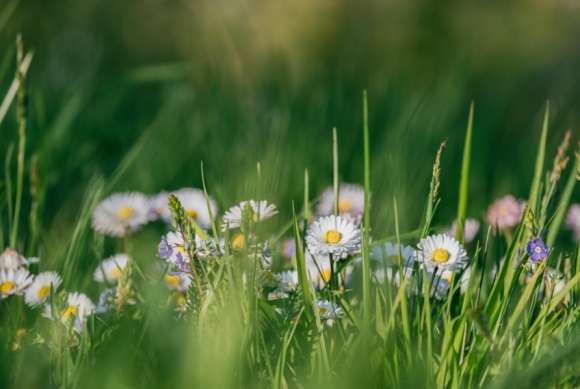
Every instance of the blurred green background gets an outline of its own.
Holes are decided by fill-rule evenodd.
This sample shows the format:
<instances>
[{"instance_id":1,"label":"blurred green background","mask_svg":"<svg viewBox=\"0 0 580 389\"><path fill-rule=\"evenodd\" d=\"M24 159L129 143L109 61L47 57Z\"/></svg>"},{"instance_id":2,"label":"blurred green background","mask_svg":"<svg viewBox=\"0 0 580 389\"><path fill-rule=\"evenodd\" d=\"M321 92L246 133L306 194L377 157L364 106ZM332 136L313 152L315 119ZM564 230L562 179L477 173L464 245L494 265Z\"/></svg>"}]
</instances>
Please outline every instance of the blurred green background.
<instances>
[{"instance_id":1,"label":"blurred green background","mask_svg":"<svg viewBox=\"0 0 580 389\"><path fill-rule=\"evenodd\" d=\"M22 32L25 48L35 51L28 77L29 112L27 156L38 155L42 229L40 246L41 268L61 271L66 257L84 278L65 279L65 288L82 290L96 300L98 288L90 276L100 257L91 232L82 231L79 246L66 255L65 251L87 195L105 181L108 191L140 191L150 194L186 186L201 187L200 162L204 164L209 193L217 199L222 211L257 194L256 163L262 163L261 196L278 205L281 214L268 223L280 227L289 220L292 200L302 207L304 169L309 169L312 200L332 182L332 127L337 127L342 181L362 183L362 90L368 89L371 136L373 236L376 240L394 233L393 197L397 198L401 231L417 229L424 210L435 155L440 142L449 138L442 160L441 203L434 224L447 226L455 216L463 142L470 101L476 102L468 216L482 218L490 202L506 193L527 197L546 100L550 100L551 114L547 160L550 164L565 131L571 128L576 145L580 110L580 3L571 0L459 1L297 0L291 1L155 0L0 1L0 96L4 96L14 74L15 36ZM163 379L183 367L172 352L183 345L169 314L138 327L127 318L85 380L92 387L114 387L106 369L116 369L124 380L156 385ZM48 375L45 358L33 349L21 360L38 362L18 365L20 387L36 387ZM158 222L140 232L134 250L139 261L154 257L159 239L167 228ZM0 127L0 156L18 141L14 107ZM105 241L105 255L113 254L115 242ZM27 253L25 234L20 249ZM29 202L25 200L23 215L28 213ZM563 234L561 240L570 244L569 235Z\"/></svg>"},{"instance_id":2,"label":"blurred green background","mask_svg":"<svg viewBox=\"0 0 580 389\"><path fill-rule=\"evenodd\" d=\"M301 205L304 169L308 168L313 198L332 182L332 127L338 130L341 179L362 184L362 90L368 89L370 114L374 235L378 238L394 232L392 198L397 196L402 230L415 229L423 213L432 165L439 142L450 138L443 156L442 198L437 224L449 224L455 214L462 148L470 101L475 100L474 146L468 215L482 217L492 199L510 192L524 198L528 191L545 102L551 100L550 138L547 158L550 162L566 129L573 129L576 142L580 99L580 4L573 1L377 1L373 0L293 1L68 1L0 0L0 9L10 15L0 32L2 91L7 90L14 67L14 37L21 31L26 47L35 53L29 76L30 108L28 154L37 153L46 197L41 209L48 248L69 231L80 209L87 184L96 177L110 178L131 152L137 153L111 191L135 190L150 193L187 186L200 187L200 161L204 161L209 191L219 201L221 210L255 194L257 161L262 162L262 194L281 208L280 226L289 218L292 198ZM1 155L17 137L13 113L0 127Z\"/></svg>"}]
</instances>

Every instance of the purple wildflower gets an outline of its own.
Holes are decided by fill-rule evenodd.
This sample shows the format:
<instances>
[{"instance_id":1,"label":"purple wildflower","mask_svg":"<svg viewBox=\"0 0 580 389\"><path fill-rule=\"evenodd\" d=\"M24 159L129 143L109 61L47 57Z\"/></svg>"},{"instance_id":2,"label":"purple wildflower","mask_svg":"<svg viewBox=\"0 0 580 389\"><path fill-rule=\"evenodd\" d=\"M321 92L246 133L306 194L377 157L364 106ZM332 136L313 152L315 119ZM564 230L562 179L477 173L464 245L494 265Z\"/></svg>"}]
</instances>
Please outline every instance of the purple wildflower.
<instances>
[{"instance_id":1,"label":"purple wildflower","mask_svg":"<svg viewBox=\"0 0 580 389\"><path fill-rule=\"evenodd\" d=\"M545 246L544 241L540 238L535 238L528 243L526 248L531 260L534 262L540 262L546 258L549 252L549 248Z\"/></svg>"},{"instance_id":2,"label":"purple wildflower","mask_svg":"<svg viewBox=\"0 0 580 389\"><path fill-rule=\"evenodd\" d=\"M179 269L180 273L186 272L187 270L186 265L181 254L182 253L177 253L176 257L175 266Z\"/></svg>"},{"instance_id":3,"label":"purple wildflower","mask_svg":"<svg viewBox=\"0 0 580 389\"><path fill-rule=\"evenodd\" d=\"M171 247L168 243L166 236L162 236L162 239L158 246L158 256L165 259L169 258L172 254L173 253L173 249Z\"/></svg>"}]
</instances>

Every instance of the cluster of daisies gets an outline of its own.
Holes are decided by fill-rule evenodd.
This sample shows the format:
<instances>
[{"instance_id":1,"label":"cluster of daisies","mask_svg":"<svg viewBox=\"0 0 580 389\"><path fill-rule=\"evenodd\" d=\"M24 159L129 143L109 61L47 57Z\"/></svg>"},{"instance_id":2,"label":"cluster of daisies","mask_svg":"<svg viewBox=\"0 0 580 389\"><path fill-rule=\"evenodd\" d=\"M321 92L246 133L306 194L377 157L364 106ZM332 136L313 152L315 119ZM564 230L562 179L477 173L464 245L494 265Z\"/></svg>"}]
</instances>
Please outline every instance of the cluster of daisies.
<instances>
[{"instance_id":1,"label":"cluster of daisies","mask_svg":"<svg viewBox=\"0 0 580 389\"><path fill-rule=\"evenodd\" d=\"M63 281L58 273L53 271L42 272L36 275L31 274L29 268L31 264L38 262L38 258L26 258L11 248L6 248L0 255L0 295L2 299L7 299L13 296L24 296L24 302L32 308L43 308L42 316L52 319L60 319L64 323L72 323L74 328L81 332L86 318L94 311L95 306L85 294L77 292L63 294L59 300L56 296L56 292ZM53 306L58 308L57 312L52 311Z\"/></svg>"},{"instance_id":2,"label":"cluster of daisies","mask_svg":"<svg viewBox=\"0 0 580 389\"><path fill-rule=\"evenodd\" d=\"M187 293L196 278L196 260L208 264L223 256L227 245L232 255L256 258L255 279L266 299L286 298L297 290L298 277L294 262L296 250L293 238L278 243L279 255L273 256L266 239L257 233L256 225L278 213L276 206L265 201L244 201L226 211L221 218L221 232L228 237L215 241L209 232L218 213L217 202L199 189L185 188L172 192L164 192L151 197L140 193L117 193L102 201L94 210L92 224L97 231L113 237L120 237L133 233L151 221L160 220L173 227L160 240L157 256L165 261L164 280L171 293L168 299L180 313L185 311L189 302ZM328 291L332 275L346 288L350 285L360 264L361 236L360 224L363 216L365 195L362 187L354 184L344 184L339 187L338 204L335 204L335 194L332 187L323 192L315 210L316 219L308 228L305 239L307 248L305 260L311 284L317 292ZM400 285L403 279L409 279L417 269L425 269L434 286L431 291L433 297L440 299L446 296L455 274L460 274L461 291L465 291L471 271L466 250L455 238L458 226L456 221L440 234L424 237L413 247L394 243L372 244L371 257L374 279L380 283L388 281ZM118 254L102 262L93 277L98 282L119 283L116 287L106 289L101 296L97 312L105 311L121 304L134 304L130 289L119 290L121 276L130 260L126 254ZM486 221L493 229L506 232L515 228L521 222L526 203L509 195L495 201L488 209ZM187 240L179 227L171 224L172 214L168 204L169 193L175 196L196 228L195 241ZM532 264L545 260L550 251L540 236L536 236L527 243L526 251ZM319 314L322 319L344 318L345 312L334 302L330 293L318 302ZM464 245L475 239L480 229L480 221L468 218L463 224ZM580 206L573 206L568 217L568 226L580 229ZM558 279L558 285L565 281L558 271L549 269L554 278ZM251 273L244 273L244 283Z\"/></svg>"}]
</instances>

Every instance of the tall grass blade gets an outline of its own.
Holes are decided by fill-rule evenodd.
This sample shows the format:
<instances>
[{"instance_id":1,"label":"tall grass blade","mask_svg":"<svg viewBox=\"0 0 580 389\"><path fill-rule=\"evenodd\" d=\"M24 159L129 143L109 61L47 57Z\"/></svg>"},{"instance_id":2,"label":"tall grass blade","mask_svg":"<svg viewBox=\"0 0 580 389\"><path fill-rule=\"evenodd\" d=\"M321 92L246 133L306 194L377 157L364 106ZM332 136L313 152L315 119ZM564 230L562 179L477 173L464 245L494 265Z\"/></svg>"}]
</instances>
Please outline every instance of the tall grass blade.
<instances>
[{"instance_id":1,"label":"tall grass blade","mask_svg":"<svg viewBox=\"0 0 580 389\"><path fill-rule=\"evenodd\" d=\"M459 195L458 211L457 216L457 224L456 239L463 244L464 238L464 225L466 217L469 185L469 169L471 153L471 145L473 121L474 109L474 102L472 101L470 106L468 122L463 154Z\"/></svg>"},{"instance_id":2,"label":"tall grass blade","mask_svg":"<svg viewBox=\"0 0 580 389\"><path fill-rule=\"evenodd\" d=\"M372 308L371 295L371 289L370 250L370 162L369 130L368 115L368 108L367 93L365 89L363 93L363 122L364 144L364 216L363 221L364 227L363 231L362 258L363 284L363 320L365 327L363 330L363 336L370 330L371 312Z\"/></svg>"},{"instance_id":3,"label":"tall grass blade","mask_svg":"<svg viewBox=\"0 0 580 389\"><path fill-rule=\"evenodd\" d=\"M538 204L540 187L543 173L545 157L545 153L547 138L549 118L549 102L547 100L543 121L541 136L536 159L534 175L527 205L527 210L531 210L534 214L539 215Z\"/></svg>"},{"instance_id":4,"label":"tall grass blade","mask_svg":"<svg viewBox=\"0 0 580 389\"><path fill-rule=\"evenodd\" d=\"M298 274L298 278L301 291L302 299L306 314L309 319L313 320L317 308L313 305L313 297L311 293L310 284L307 273L304 257L304 253L302 244L302 240L298 226L295 212L294 203L292 203L294 236L296 249L296 265Z\"/></svg>"}]
</instances>

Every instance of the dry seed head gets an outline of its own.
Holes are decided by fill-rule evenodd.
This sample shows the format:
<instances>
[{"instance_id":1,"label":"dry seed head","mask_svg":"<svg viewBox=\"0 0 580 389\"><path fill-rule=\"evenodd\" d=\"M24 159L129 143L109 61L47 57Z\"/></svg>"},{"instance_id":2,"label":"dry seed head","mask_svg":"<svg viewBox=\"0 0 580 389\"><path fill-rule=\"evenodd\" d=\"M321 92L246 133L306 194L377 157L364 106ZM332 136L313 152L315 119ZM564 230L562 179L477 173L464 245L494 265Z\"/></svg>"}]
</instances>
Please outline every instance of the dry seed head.
<instances>
[{"instance_id":1,"label":"dry seed head","mask_svg":"<svg viewBox=\"0 0 580 389\"><path fill-rule=\"evenodd\" d=\"M571 136L571 132L572 131L568 130L565 135L563 140L558 149L558 151L553 164L553 169L550 176L550 182L553 183L557 181L560 177L562 172L565 168L570 158L566 155L569 145L569 141Z\"/></svg>"},{"instance_id":2,"label":"dry seed head","mask_svg":"<svg viewBox=\"0 0 580 389\"><path fill-rule=\"evenodd\" d=\"M446 138L441 144L437 152L436 158L435 162L433 166L433 179L434 183L433 190L433 196L434 200L437 197L438 193L438 189L440 185L440 170L441 172L440 164L441 156L443 149L446 146L447 140Z\"/></svg>"}]
</instances>

